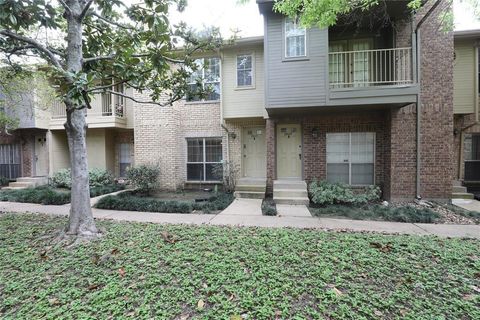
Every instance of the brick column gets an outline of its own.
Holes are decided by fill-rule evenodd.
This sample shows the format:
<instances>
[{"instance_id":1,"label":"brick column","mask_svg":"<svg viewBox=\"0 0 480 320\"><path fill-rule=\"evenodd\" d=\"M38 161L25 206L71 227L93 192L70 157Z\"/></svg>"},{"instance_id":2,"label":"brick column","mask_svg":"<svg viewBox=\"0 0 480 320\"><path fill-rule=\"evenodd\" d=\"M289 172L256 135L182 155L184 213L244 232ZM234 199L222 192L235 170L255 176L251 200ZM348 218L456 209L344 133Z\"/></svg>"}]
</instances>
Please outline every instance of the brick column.
<instances>
[{"instance_id":1,"label":"brick column","mask_svg":"<svg viewBox=\"0 0 480 320\"><path fill-rule=\"evenodd\" d=\"M275 136L276 138L275 131L276 127L275 125L275 121L271 119L266 119L266 139L267 166L266 170L267 174L267 194L273 194L273 181L276 177L276 145Z\"/></svg>"},{"instance_id":2,"label":"brick column","mask_svg":"<svg viewBox=\"0 0 480 320\"><path fill-rule=\"evenodd\" d=\"M397 200L414 199L416 194L416 120L415 105L410 105L401 109L391 109L388 119L389 128L387 126L387 149L385 157L385 173L386 171L384 194L385 198L389 200Z\"/></svg>"}]
</instances>

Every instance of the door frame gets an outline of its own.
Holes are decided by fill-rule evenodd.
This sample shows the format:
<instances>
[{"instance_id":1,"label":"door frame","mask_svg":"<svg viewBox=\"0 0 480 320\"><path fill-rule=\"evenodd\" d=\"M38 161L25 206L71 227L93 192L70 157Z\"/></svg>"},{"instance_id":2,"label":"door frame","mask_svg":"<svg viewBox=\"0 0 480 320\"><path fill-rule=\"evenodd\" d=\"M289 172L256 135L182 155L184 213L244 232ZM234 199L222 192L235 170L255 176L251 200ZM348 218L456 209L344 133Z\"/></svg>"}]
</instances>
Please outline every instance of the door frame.
<instances>
[{"instance_id":1,"label":"door frame","mask_svg":"<svg viewBox=\"0 0 480 320\"><path fill-rule=\"evenodd\" d=\"M294 122L287 121L283 122L276 122L275 125L275 175L274 180L278 180L279 179L278 170L278 150L279 152L278 145L278 126L283 125L298 125L300 129L300 133L301 153L301 160L300 175L299 179L303 181L305 179L304 170L304 160L305 156L304 149L303 124L302 122ZM288 178L281 178L284 179L290 179Z\"/></svg>"},{"instance_id":2,"label":"door frame","mask_svg":"<svg viewBox=\"0 0 480 320\"><path fill-rule=\"evenodd\" d=\"M265 124L262 124L258 125L254 125L242 126L241 133L241 139L240 143L241 151L241 174L242 178L250 177L246 175L245 154L245 150L244 145L246 141L246 132L248 129L257 128L262 128L264 132L265 146L265 177L252 177L255 178L266 178L267 174L267 167L266 169L268 159L267 156L267 141L266 126Z\"/></svg>"}]
</instances>

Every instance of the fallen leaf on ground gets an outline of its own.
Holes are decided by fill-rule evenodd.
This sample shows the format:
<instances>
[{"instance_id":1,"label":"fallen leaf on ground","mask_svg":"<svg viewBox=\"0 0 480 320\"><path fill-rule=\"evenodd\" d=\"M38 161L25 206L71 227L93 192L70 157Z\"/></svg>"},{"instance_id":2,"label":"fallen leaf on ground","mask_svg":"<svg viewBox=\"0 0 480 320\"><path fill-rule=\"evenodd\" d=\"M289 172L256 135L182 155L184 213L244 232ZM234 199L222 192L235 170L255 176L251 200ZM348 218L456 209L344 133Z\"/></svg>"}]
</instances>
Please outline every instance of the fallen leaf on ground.
<instances>
[{"instance_id":1,"label":"fallen leaf on ground","mask_svg":"<svg viewBox=\"0 0 480 320\"><path fill-rule=\"evenodd\" d=\"M197 307L199 310L203 310L205 306L205 302L201 299L200 299L197 304Z\"/></svg>"},{"instance_id":2,"label":"fallen leaf on ground","mask_svg":"<svg viewBox=\"0 0 480 320\"><path fill-rule=\"evenodd\" d=\"M118 269L118 271L119 275L123 278L126 274L125 270L122 268Z\"/></svg>"}]
</instances>

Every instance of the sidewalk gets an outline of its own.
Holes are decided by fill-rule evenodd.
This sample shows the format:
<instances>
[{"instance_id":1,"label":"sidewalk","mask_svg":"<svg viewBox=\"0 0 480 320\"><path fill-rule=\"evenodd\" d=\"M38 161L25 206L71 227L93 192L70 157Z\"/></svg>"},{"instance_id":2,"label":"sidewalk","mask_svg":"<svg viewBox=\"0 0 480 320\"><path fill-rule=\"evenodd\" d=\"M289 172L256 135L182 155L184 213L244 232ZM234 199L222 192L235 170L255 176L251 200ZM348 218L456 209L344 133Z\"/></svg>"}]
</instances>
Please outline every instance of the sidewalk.
<instances>
[{"instance_id":1,"label":"sidewalk","mask_svg":"<svg viewBox=\"0 0 480 320\"><path fill-rule=\"evenodd\" d=\"M287 227L307 229L352 231L359 232L375 232L391 234L434 235L442 237L457 237L480 238L480 225L420 224L356 220L321 218L302 216L282 216L272 217L259 215L257 211L243 214L239 214L239 203L234 207L226 210L219 214L214 215L194 214L170 214L123 211L104 210L92 208L94 218L121 221L146 222L165 224L178 224L235 226L281 228ZM6 202L0 202L0 211L16 213L38 213L59 216L68 216L70 205L56 206Z\"/></svg>"}]
</instances>

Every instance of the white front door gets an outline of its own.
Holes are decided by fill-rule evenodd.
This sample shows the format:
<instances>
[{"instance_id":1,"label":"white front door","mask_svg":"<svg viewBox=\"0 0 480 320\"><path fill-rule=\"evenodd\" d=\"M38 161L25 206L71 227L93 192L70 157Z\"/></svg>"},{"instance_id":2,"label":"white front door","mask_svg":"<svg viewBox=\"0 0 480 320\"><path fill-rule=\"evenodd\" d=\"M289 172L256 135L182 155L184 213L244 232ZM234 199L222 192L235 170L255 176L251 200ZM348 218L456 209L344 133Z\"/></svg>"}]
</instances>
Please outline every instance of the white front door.
<instances>
[{"instance_id":1,"label":"white front door","mask_svg":"<svg viewBox=\"0 0 480 320\"><path fill-rule=\"evenodd\" d=\"M297 124L289 124L281 125L277 125L277 174L278 178L302 178L302 149L301 126Z\"/></svg>"},{"instance_id":2,"label":"white front door","mask_svg":"<svg viewBox=\"0 0 480 320\"><path fill-rule=\"evenodd\" d=\"M243 175L245 177L266 177L266 142L265 127L254 127L250 128L244 128L243 133L243 168L244 166Z\"/></svg>"},{"instance_id":3,"label":"white front door","mask_svg":"<svg viewBox=\"0 0 480 320\"><path fill-rule=\"evenodd\" d=\"M38 176L47 176L48 174L48 148L45 135L39 135L35 137L35 175Z\"/></svg>"}]
</instances>

